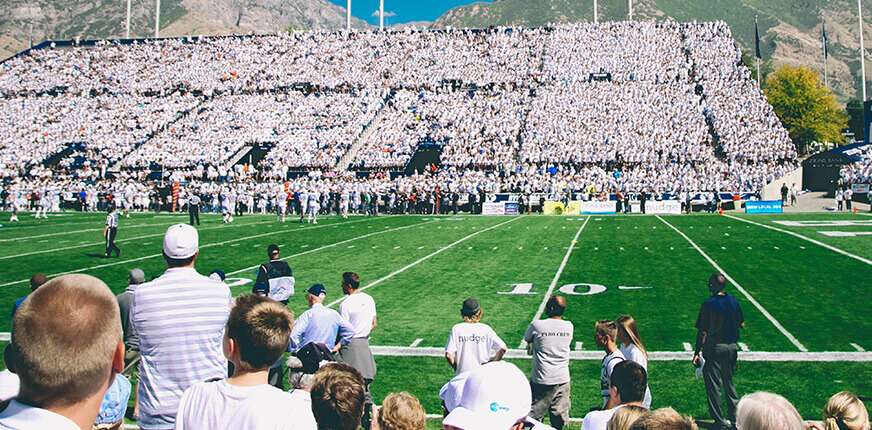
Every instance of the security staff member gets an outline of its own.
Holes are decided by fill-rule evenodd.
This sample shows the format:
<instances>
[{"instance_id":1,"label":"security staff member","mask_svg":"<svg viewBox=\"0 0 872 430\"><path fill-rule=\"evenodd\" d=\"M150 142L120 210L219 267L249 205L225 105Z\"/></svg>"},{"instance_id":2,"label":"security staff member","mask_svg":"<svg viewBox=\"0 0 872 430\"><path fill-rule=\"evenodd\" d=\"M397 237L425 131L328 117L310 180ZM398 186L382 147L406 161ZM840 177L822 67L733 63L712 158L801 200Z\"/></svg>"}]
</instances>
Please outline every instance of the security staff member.
<instances>
[{"instance_id":1,"label":"security staff member","mask_svg":"<svg viewBox=\"0 0 872 430\"><path fill-rule=\"evenodd\" d=\"M720 428L734 428L736 407L739 400L732 378L736 370L737 358L737 343L739 339L739 329L744 327L744 318L738 299L725 293L726 279L722 273L715 273L710 277L708 285L711 295L702 305L696 323L698 332L693 360L695 367L700 365L700 351L704 359L703 372L710 416ZM727 416L723 414L721 397L722 392L727 396Z\"/></svg>"},{"instance_id":2,"label":"security staff member","mask_svg":"<svg viewBox=\"0 0 872 430\"><path fill-rule=\"evenodd\" d=\"M201 200L199 196L195 193L191 193L190 197L188 198L189 224L193 226L195 222L198 227L200 224L200 218L199 216Z\"/></svg>"},{"instance_id":3,"label":"security staff member","mask_svg":"<svg viewBox=\"0 0 872 430\"><path fill-rule=\"evenodd\" d=\"M107 209L107 216L103 234L106 241L106 257L109 258L114 250L116 257L120 257L120 249L115 244L115 240L117 235L118 221L119 217L114 203L110 203Z\"/></svg>"},{"instance_id":4,"label":"security staff member","mask_svg":"<svg viewBox=\"0 0 872 430\"><path fill-rule=\"evenodd\" d=\"M289 297L294 294L295 279L292 270L286 261L280 260L280 249L276 244L270 244L267 249L269 261L259 267L256 280L252 292L253 294L265 296L287 305Z\"/></svg>"}]
</instances>

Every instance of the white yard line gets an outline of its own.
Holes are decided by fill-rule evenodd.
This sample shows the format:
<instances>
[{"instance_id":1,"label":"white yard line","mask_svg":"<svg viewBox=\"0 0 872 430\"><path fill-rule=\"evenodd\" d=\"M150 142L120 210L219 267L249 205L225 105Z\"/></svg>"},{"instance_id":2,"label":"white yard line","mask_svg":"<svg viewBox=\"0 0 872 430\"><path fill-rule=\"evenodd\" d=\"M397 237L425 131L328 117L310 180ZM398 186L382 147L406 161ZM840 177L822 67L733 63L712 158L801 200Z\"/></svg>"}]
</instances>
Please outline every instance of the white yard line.
<instances>
[{"instance_id":1,"label":"white yard line","mask_svg":"<svg viewBox=\"0 0 872 430\"><path fill-rule=\"evenodd\" d=\"M0 243L27 240L39 238L59 236L81 233L102 231L104 229L102 228L93 228L60 232L37 235L31 235L20 237L0 239ZM159 222L159 223L127 225L123 225L122 229L126 230L136 228L143 228L167 226L166 222ZM95 219L93 224L102 224L102 220ZM55 226L58 224L48 224L46 226ZM246 225L254 225L253 223Z\"/></svg>"},{"instance_id":2,"label":"white yard line","mask_svg":"<svg viewBox=\"0 0 872 430\"><path fill-rule=\"evenodd\" d=\"M373 236L401 230L415 227L424 224L429 224L435 222L435 220L418 223L414 223L409 225L392 228L362 235L338 242L333 243L309 250L291 255L286 257L283 257L279 260L286 260L317 252L325 249L342 245L351 242L367 238ZM259 265L251 266L228 273L227 275L234 275L255 269L259 267Z\"/></svg>"},{"instance_id":3,"label":"white yard line","mask_svg":"<svg viewBox=\"0 0 872 430\"><path fill-rule=\"evenodd\" d=\"M872 352L770 352L755 351L751 352L739 352L738 357L739 361L768 362L872 362ZM371 346L373 354L377 356L423 357L444 357L444 348L388 346ZM694 351L656 351L649 353L649 361L690 361ZM576 361L601 361L604 353L595 349L590 351L570 351L570 359ZM531 359L524 349L509 349L503 358L512 359Z\"/></svg>"},{"instance_id":4,"label":"white yard line","mask_svg":"<svg viewBox=\"0 0 872 430\"><path fill-rule=\"evenodd\" d=\"M540 319L545 310L548 301L557 285L573 251L575 248L580 235L591 218L588 216L579 228L573 238L556 273L551 282L536 313L531 321L534 322ZM526 349L527 342L522 338L518 348L521 349Z\"/></svg>"},{"instance_id":5,"label":"white yard line","mask_svg":"<svg viewBox=\"0 0 872 430\"><path fill-rule=\"evenodd\" d=\"M689 237L674 226L658 215L656 217L680 235L710 263L718 272L722 273L729 282L734 285L737 290L744 295L747 300L751 303L799 350L803 352L808 352L807 348L794 336L759 303L752 295L739 284L710 257L692 240Z\"/></svg>"},{"instance_id":6,"label":"white yard line","mask_svg":"<svg viewBox=\"0 0 872 430\"><path fill-rule=\"evenodd\" d=\"M507 221L502 222L484 229L479 230L453 242L397 270L362 287L359 291L363 291L376 286L390 279L399 274L403 273L409 269L414 267L445 251L449 250L457 245L478 235L518 220L522 217L514 217ZM328 304L327 307L332 307L343 301L345 296Z\"/></svg>"},{"instance_id":7,"label":"white yard line","mask_svg":"<svg viewBox=\"0 0 872 430\"><path fill-rule=\"evenodd\" d=\"M240 238L225 241L206 244L199 247L201 249L224 245L230 243L234 243L282 233L291 233L330 227L334 224L323 224L312 227L306 227L298 229L281 230ZM74 273L80 273L107 267L110 267L140 261L148 259L161 257L163 253L158 253L131 259L117 261L69 271L55 273L47 276L52 277ZM14 281L0 284L0 287L4 287L29 282L29 278L24 280ZM352 221L348 221L341 224L347 224L363 222L376 218L368 218Z\"/></svg>"},{"instance_id":8,"label":"white yard line","mask_svg":"<svg viewBox=\"0 0 872 430\"><path fill-rule=\"evenodd\" d=\"M853 254L833 246L805 236L795 232L764 224L727 214L723 216L736 220L783 233L799 238L845 256L855 259L868 265L872 265L872 260Z\"/></svg>"},{"instance_id":9,"label":"white yard line","mask_svg":"<svg viewBox=\"0 0 872 430\"><path fill-rule=\"evenodd\" d=\"M105 246L105 241L99 242L87 242L76 245L30 252L4 256L0 256L0 261L34 255L56 252L93 246ZM240 227L271 223L273 221L259 221L261 222L241 224L225 225L201 228L197 231L200 231ZM152 234L116 240L116 243L122 243L144 239L164 236L165 232Z\"/></svg>"}]
</instances>

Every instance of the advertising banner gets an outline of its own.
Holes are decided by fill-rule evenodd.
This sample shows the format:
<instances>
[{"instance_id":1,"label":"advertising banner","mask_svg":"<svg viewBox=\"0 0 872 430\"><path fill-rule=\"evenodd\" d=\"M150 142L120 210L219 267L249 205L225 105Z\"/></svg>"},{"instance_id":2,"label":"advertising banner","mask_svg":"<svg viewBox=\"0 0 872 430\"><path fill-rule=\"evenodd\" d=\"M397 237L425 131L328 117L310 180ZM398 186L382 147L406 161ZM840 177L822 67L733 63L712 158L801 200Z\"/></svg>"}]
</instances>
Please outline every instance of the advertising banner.
<instances>
[{"instance_id":1,"label":"advertising banner","mask_svg":"<svg viewBox=\"0 0 872 430\"><path fill-rule=\"evenodd\" d=\"M504 211L505 215L519 215L520 211L519 203L515 202L505 202L504 205Z\"/></svg>"},{"instance_id":2,"label":"advertising banner","mask_svg":"<svg viewBox=\"0 0 872 430\"><path fill-rule=\"evenodd\" d=\"M505 202L500 202L498 203L484 203L482 209L482 215L505 215Z\"/></svg>"},{"instance_id":3,"label":"advertising banner","mask_svg":"<svg viewBox=\"0 0 872 430\"><path fill-rule=\"evenodd\" d=\"M851 187L853 193L856 194L865 194L869 193L870 189L870 184L853 184Z\"/></svg>"},{"instance_id":4,"label":"advertising banner","mask_svg":"<svg viewBox=\"0 0 872 430\"><path fill-rule=\"evenodd\" d=\"M781 200L771 200L767 201L746 201L745 206L746 214L778 214L783 213L783 209Z\"/></svg>"},{"instance_id":5,"label":"advertising banner","mask_svg":"<svg viewBox=\"0 0 872 430\"><path fill-rule=\"evenodd\" d=\"M681 203L676 200L668 200L656 201L646 201L646 214L652 214L656 215L663 214L681 214ZM641 213L641 205L638 203L632 203L632 213Z\"/></svg>"},{"instance_id":6,"label":"advertising banner","mask_svg":"<svg viewBox=\"0 0 872 430\"><path fill-rule=\"evenodd\" d=\"M548 215L562 215L565 210L563 203L558 201L545 201L543 209L543 214Z\"/></svg>"},{"instance_id":7,"label":"advertising banner","mask_svg":"<svg viewBox=\"0 0 872 430\"><path fill-rule=\"evenodd\" d=\"M581 207L581 214L616 214L616 201L587 201L585 202L581 202L580 209Z\"/></svg>"}]
</instances>

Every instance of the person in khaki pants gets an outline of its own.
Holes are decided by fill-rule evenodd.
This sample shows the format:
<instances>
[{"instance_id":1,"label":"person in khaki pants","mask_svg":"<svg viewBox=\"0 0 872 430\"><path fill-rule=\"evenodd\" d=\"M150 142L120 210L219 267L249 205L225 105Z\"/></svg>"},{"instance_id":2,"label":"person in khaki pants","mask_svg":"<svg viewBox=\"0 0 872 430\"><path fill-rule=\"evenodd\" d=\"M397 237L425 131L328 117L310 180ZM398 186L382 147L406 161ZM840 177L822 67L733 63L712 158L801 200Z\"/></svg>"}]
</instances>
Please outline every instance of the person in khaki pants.
<instances>
[{"instance_id":1,"label":"person in khaki pants","mask_svg":"<svg viewBox=\"0 0 872 430\"><path fill-rule=\"evenodd\" d=\"M526 331L524 339L528 344L528 350L533 356L533 363L530 379L532 395L532 408L530 416L540 422L547 412L552 426L557 430L561 430L568 421L571 404L569 361L574 328L571 322L562 319L567 306L565 298L560 296L551 296L546 303L545 313L548 318L532 322Z\"/></svg>"}]
</instances>

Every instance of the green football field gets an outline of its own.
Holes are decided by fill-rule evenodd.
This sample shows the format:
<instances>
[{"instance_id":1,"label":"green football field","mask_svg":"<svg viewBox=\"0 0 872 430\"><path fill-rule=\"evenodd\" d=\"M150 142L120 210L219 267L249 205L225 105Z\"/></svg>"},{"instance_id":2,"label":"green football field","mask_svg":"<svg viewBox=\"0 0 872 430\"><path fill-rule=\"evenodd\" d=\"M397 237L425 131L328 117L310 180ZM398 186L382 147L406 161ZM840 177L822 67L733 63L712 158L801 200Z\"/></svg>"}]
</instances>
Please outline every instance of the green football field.
<instances>
[{"instance_id":1,"label":"green football field","mask_svg":"<svg viewBox=\"0 0 872 430\"><path fill-rule=\"evenodd\" d=\"M328 302L335 307L342 298L339 284L342 271L358 271L367 292L377 300L379 323L371 341L378 355L379 374L373 387L378 400L391 391L408 391L420 397L428 413L439 414L438 390L453 373L441 353L451 326L459 321L460 304L466 297L478 297L484 309L484 318L511 348L508 356L526 371L530 365L520 343L530 321L539 316L548 293L562 293L569 299L568 317L575 325L573 376L573 417L581 417L599 402L599 353L593 341L594 321L631 313L652 356L649 368L654 407L670 406L701 419L707 418L703 383L696 380L686 351L695 340L694 322L700 304L707 296L706 279L718 269L730 277L729 293L738 296L747 319L737 380L740 394L760 390L775 391L792 400L807 419L817 418L828 396L843 389L872 397L872 352L872 319L869 312L872 283L872 219L868 214L817 214L754 216L738 215L521 217L429 216L323 218L319 224L277 223L273 216L242 216L230 225L222 225L219 217L205 215L200 229L199 272L224 269L235 295L250 291L256 266L265 261L265 248L272 243L278 244L296 273L297 291L290 304L296 316L306 308L303 290L316 281L329 287ZM164 267L161 255L162 234L169 224L187 221L187 216L136 214L121 220L118 243L122 251L121 258L103 259L102 214L65 213L38 221L26 214L20 223L9 224L7 213L0 216L0 304L8 317L0 319L0 332L9 332L12 302L28 292L27 279L33 274L87 273L101 278L117 293L125 288L128 269L141 267L150 279L160 275Z\"/></svg>"}]
</instances>

